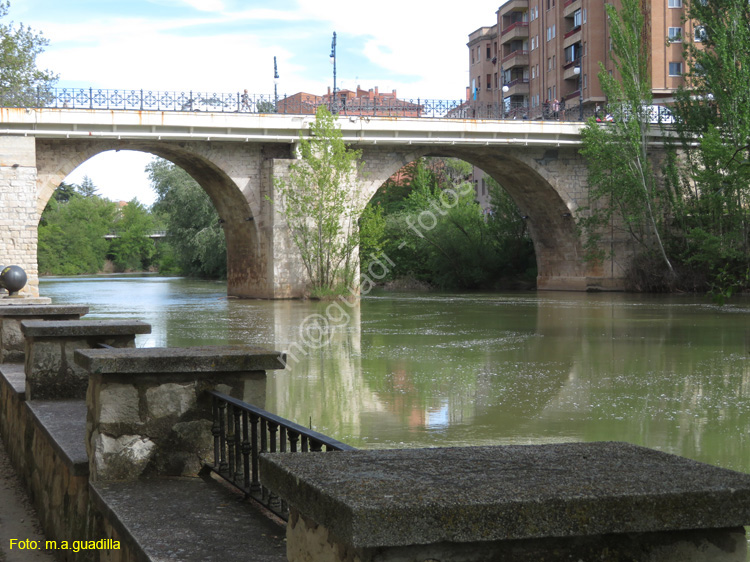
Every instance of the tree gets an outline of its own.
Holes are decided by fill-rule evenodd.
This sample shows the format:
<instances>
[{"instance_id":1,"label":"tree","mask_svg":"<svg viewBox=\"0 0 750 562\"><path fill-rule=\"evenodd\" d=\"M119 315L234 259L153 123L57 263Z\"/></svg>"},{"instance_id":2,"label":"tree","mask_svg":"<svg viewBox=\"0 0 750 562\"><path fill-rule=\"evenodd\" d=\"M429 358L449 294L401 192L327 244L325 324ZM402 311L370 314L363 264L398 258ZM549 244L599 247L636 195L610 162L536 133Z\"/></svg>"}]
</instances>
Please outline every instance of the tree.
<instances>
[{"instance_id":1,"label":"tree","mask_svg":"<svg viewBox=\"0 0 750 562\"><path fill-rule=\"evenodd\" d=\"M7 107L44 107L52 98L52 90L58 77L48 70L41 70L37 68L36 58L48 44L48 40L28 27L21 24L17 26L13 22L0 24L0 105ZM10 4L8 0L1 0L0 5L0 19L8 15Z\"/></svg>"},{"instance_id":2,"label":"tree","mask_svg":"<svg viewBox=\"0 0 750 562\"><path fill-rule=\"evenodd\" d=\"M163 249L163 254L176 261L182 273L186 275L215 278L226 278L226 243L217 212L205 191L182 169L165 160L158 159L151 162L147 168L152 185L159 197L152 207L152 211L165 223L167 231L167 241L172 249Z\"/></svg>"},{"instance_id":3,"label":"tree","mask_svg":"<svg viewBox=\"0 0 750 562\"><path fill-rule=\"evenodd\" d=\"M95 273L102 270L109 248L109 242L105 237L112 229L117 210L114 203L96 196L89 198L77 196L63 203L51 198L43 214L38 231L38 255L39 273L45 274L72 275L86 273Z\"/></svg>"},{"instance_id":4,"label":"tree","mask_svg":"<svg viewBox=\"0 0 750 562\"><path fill-rule=\"evenodd\" d=\"M156 252L154 241L149 237L154 227L154 219L148 211L137 199L133 199L121 209L120 215L114 226L117 237L112 240L110 251L116 267L120 270L140 271L147 268Z\"/></svg>"},{"instance_id":5,"label":"tree","mask_svg":"<svg viewBox=\"0 0 750 562\"><path fill-rule=\"evenodd\" d=\"M76 187L76 191L83 197L92 197L97 195L98 189L93 182L89 176L84 176L80 184Z\"/></svg>"},{"instance_id":6,"label":"tree","mask_svg":"<svg viewBox=\"0 0 750 562\"><path fill-rule=\"evenodd\" d=\"M643 250L657 252L670 277L674 276L673 266L664 246L662 213L668 194L659 183L648 153L649 118L646 111L652 100L649 69L648 34L644 12L650 4L645 0L622 0L622 9L618 12L611 3L605 5L610 23L613 59L617 75L610 75L601 62L598 76L614 117L614 122L601 125L591 118L582 132L583 146L581 153L587 161L590 207L588 216L578 222L585 232L590 257L601 260L604 256L594 253L602 228L616 217Z\"/></svg>"},{"instance_id":7,"label":"tree","mask_svg":"<svg viewBox=\"0 0 750 562\"><path fill-rule=\"evenodd\" d=\"M358 198L356 190L350 188L357 173L361 152L347 147L333 117L323 105L317 109L315 121L310 124L309 136L300 135L299 148L301 159L290 165L289 180L277 178L274 183L278 196L276 202L289 227L293 241L299 250L314 293L331 291L342 285L347 287L352 286L357 269L356 252L359 242L357 221L365 205Z\"/></svg>"},{"instance_id":8,"label":"tree","mask_svg":"<svg viewBox=\"0 0 750 562\"><path fill-rule=\"evenodd\" d=\"M750 233L750 54L750 6L746 0L696 0L687 5L686 18L694 22L698 42L691 38L684 42L684 52L688 67L685 86L678 91L675 110L683 157L680 161L683 165L675 170L675 183L683 188L684 209L683 218L684 242L680 247L685 260L695 268L709 272L709 283L732 284L738 279L745 278L750 261L750 246L747 238Z\"/></svg>"}]
</instances>

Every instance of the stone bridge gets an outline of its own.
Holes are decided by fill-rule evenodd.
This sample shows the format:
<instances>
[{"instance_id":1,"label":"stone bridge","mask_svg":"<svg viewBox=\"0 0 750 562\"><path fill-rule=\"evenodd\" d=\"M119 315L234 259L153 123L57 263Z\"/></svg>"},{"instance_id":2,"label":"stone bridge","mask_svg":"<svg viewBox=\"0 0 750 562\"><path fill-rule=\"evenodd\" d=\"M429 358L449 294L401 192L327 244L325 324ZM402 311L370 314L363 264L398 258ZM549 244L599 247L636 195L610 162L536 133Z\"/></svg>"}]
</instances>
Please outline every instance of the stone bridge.
<instances>
[{"instance_id":1,"label":"stone bridge","mask_svg":"<svg viewBox=\"0 0 750 562\"><path fill-rule=\"evenodd\" d=\"M306 285L305 273L282 217L266 197L274 198L273 179L288 173L300 132L306 132L313 116L50 109L0 109L0 265L18 264L26 270L29 277L28 293L38 295L37 226L42 212L53 193L66 176L92 156L108 150L140 150L166 159L185 169L207 192L221 217L227 241L228 295L249 298L292 298L302 296ZM506 189L527 219L537 258L539 289L556 290L621 289L629 252L622 240L604 239L608 252L616 247L618 260L595 265L586 264L574 220L580 208L587 205L586 167L579 153L581 124L525 121L487 121L416 118L339 117L345 141L363 150L364 171L352 187L368 200L389 177L405 165L422 156L458 157L483 169Z\"/></svg>"}]
</instances>

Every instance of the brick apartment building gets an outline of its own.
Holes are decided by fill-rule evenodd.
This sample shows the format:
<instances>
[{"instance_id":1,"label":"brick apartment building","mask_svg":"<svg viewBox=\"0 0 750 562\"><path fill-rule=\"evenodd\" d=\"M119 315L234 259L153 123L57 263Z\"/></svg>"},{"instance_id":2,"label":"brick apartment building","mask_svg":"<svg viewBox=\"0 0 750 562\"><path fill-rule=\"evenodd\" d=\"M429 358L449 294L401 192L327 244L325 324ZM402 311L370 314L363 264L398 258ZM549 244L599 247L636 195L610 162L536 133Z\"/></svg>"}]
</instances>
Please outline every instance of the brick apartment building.
<instances>
[{"instance_id":1,"label":"brick apartment building","mask_svg":"<svg viewBox=\"0 0 750 562\"><path fill-rule=\"evenodd\" d=\"M586 115L590 115L596 105L606 102L597 77L600 60L610 72L613 68L610 50L609 25L604 7L604 0L509 0L496 11L496 21L492 26L482 27L470 34L468 43L470 76L469 97L483 106L503 106L515 116L525 116L531 119L542 118L545 101L564 100L568 119L577 118L581 99ZM650 45L652 86L655 105L669 103L675 90L682 82L684 63L681 44L684 37L700 39L700 30L691 24L683 24L683 0L646 0L647 41Z\"/></svg>"},{"instance_id":2,"label":"brick apartment building","mask_svg":"<svg viewBox=\"0 0 750 562\"><path fill-rule=\"evenodd\" d=\"M314 114L320 105L324 105L343 115L384 116L418 117L422 107L417 104L404 100L399 99L395 90L389 93L381 93L377 86L373 89L365 90L358 85L356 91L344 89L338 90L334 96L329 86L327 94L319 95L300 92L282 99L278 103L278 113L309 114Z\"/></svg>"},{"instance_id":3,"label":"brick apartment building","mask_svg":"<svg viewBox=\"0 0 750 562\"><path fill-rule=\"evenodd\" d=\"M609 25L604 6L605 0L507 0L496 12L494 25L479 28L468 36L470 84L467 90L467 107L473 107L477 117L503 116L534 119L563 116L554 112L554 100L564 101L566 120L577 120L583 102L584 116L592 115L597 105L605 106L606 100L598 81L599 61L612 73L614 67L610 53ZM682 83L685 63L682 54L682 39L701 41L701 29L689 22L683 23L683 0L645 0L647 37L649 43L652 90L655 104L670 104L675 91ZM475 167L473 176L477 201L486 209L490 202L484 173Z\"/></svg>"}]
</instances>

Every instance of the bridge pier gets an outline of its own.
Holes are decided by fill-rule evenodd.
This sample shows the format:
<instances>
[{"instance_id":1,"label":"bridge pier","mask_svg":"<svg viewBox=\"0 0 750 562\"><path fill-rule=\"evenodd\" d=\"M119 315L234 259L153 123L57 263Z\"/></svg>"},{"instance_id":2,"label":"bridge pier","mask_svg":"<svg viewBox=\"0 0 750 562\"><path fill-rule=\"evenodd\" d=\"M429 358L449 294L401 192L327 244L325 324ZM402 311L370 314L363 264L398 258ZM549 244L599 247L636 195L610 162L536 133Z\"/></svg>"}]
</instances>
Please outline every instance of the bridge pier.
<instances>
[{"instance_id":1,"label":"bridge pier","mask_svg":"<svg viewBox=\"0 0 750 562\"><path fill-rule=\"evenodd\" d=\"M35 297L39 296L38 290L37 245L37 231L38 217L36 211L36 187L37 179L35 139L0 136L0 234L0 266L17 265L23 268L27 275L27 284L20 294Z\"/></svg>"}]
</instances>

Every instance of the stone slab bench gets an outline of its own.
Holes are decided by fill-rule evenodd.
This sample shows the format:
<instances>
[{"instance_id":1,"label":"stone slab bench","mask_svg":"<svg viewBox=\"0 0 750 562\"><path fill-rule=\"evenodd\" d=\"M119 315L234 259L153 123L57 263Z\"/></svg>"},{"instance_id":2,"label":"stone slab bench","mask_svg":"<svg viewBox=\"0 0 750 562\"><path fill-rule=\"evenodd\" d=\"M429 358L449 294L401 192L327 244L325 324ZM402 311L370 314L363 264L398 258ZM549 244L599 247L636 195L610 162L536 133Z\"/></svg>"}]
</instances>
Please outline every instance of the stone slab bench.
<instances>
[{"instance_id":1,"label":"stone slab bench","mask_svg":"<svg viewBox=\"0 0 750 562\"><path fill-rule=\"evenodd\" d=\"M24 320L42 319L51 320L73 320L78 319L89 312L89 306L69 305L13 305L9 306L0 306L0 363L13 362L24 362L25 339L21 331L20 323Z\"/></svg>"},{"instance_id":2,"label":"stone slab bench","mask_svg":"<svg viewBox=\"0 0 750 562\"><path fill-rule=\"evenodd\" d=\"M27 403L30 412L39 427L54 448L57 454L69 467L70 474L74 476L87 476L89 468L85 444L86 424L86 406L84 400L66 400L62 401L40 401Z\"/></svg>"},{"instance_id":3,"label":"stone slab bench","mask_svg":"<svg viewBox=\"0 0 750 562\"><path fill-rule=\"evenodd\" d=\"M136 334L151 334L151 325L142 322L131 320L23 320L20 325L25 342L26 400L72 399L85 399L88 383L88 372L75 364L73 354L76 349L87 348L95 348L102 344L117 348L134 347Z\"/></svg>"},{"instance_id":4,"label":"stone slab bench","mask_svg":"<svg viewBox=\"0 0 750 562\"><path fill-rule=\"evenodd\" d=\"M750 476L625 443L574 443L549 445L339 452L309 455L281 454L262 455L260 463L261 483L290 504L290 517L287 532L289 560L348 560L355 555L360 560L509 560L517 561L581 560L746 561L744 526L750 524Z\"/></svg>"},{"instance_id":5,"label":"stone slab bench","mask_svg":"<svg viewBox=\"0 0 750 562\"><path fill-rule=\"evenodd\" d=\"M122 558L128 560L178 560L182 562L201 562L210 560L267 562L286 562L285 529L240 497L214 481L197 478L172 478L168 479L152 479L134 482L99 482L91 484L92 503L104 514L104 527L102 535L117 541L130 551Z\"/></svg>"},{"instance_id":6,"label":"stone slab bench","mask_svg":"<svg viewBox=\"0 0 750 562\"><path fill-rule=\"evenodd\" d=\"M195 475L213 452L214 442L211 390L219 391L262 408L265 404L267 370L285 368L285 356L280 352L245 346L220 346L216 347L168 348L79 349L75 353L75 362L89 372L87 428L86 442L92 480L130 480L152 475Z\"/></svg>"}]
</instances>

